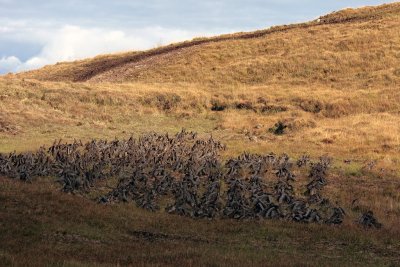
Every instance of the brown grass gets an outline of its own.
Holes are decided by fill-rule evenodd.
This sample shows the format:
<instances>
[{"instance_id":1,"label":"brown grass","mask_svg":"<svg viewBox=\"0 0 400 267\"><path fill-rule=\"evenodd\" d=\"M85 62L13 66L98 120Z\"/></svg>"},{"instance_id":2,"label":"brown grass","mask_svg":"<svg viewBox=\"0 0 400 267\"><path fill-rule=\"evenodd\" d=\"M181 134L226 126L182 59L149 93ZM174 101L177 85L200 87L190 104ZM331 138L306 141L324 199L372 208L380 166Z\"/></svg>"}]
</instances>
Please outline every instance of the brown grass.
<instances>
[{"instance_id":1,"label":"brown grass","mask_svg":"<svg viewBox=\"0 0 400 267\"><path fill-rule=\"evenodd\" d=\"M339 228L285 224L271 222L195 221L159 213L151 214L129 206L99 206L83 198L61 194L50 180L43 179L28 185L4 179L0 181L0 262L12 265L64 265L69 266L110 265L348 265L367 263L371 265L397 265L399 257L400 178L400 33L400 3L383 6L337 12L308 23L278 27L253 33L242 33L192 41L144 52L102 56L78 62L64 63L27 73L0 77L0 152L33 150L56 139L79 139L124 137L150 131L176 132L183 128L216 137L229 146L224 156L236 155L245 151L260 153L286 153L295 158L306 152L315 158L327 154L335 159L326 193L329 198L340 201L349 212L350 220L355 220L359 213L348 204L357 197L360 209L372 208L386 227L380 231L365 231L348 224ZM288 126L285 135L277 136L269 131L280 120ZM140 231L153 232L149 241ZM224 107L222 111L211 111L214 106ZM72 82L84 79L88 82Z\"/></svg>"},{"instance_id":2,"label":"brown grass","mask_svg":"<svg viewBox=\"0 0 400 267\"><path fill-rule=\"evenodd\" d=\"M359 90L347 92L320 87L288 86L246 86L209 88L195 84L156 84L134 83L118 84L59 83L3 78L0 81L1 98L0 115L1 134L0 147L3 151L33 149L40 145L36 140L48 143L59 137L70 139L75 138L106 137L125 136L151 130L164 131L178 131L183 127L207 134L211 133L232 146L230 152L239 153L241 149L251 149L256 148L258 152L283 151L296 155L306 152L316 156L325 153L337 158L347 158L364 160L390 158L396 168L400 149L399 126L400 94L394 89ZM286 136L275 136L267 130L278 121L282 121L289 126ZM211 111L216 103L225 107L223 111ZM30 141L35 139L33 147L29 146Z\"/></svg>"},{"instance_id":3,"label":"brown grass","mask_svg":"<svg viewBox=\"0 0 400 267\"><path fill-rule=\"evenodd\" d=\"M27 184L0 178L0 215L1 221L0 234L0 260L3 266L41 266L45 265L66 266L115 266L119 265L140 266L177 266L207 265L218 266L246 266L250 265L271 266L322 266L347 266L363 264L372 266L395 265L400 256L399 233L387 227L378 231L368 231L347 224L341 227L333 227L310 225L302 225L270 221L238 222L229 220L213 221L189 219L163 213L152 213L140 210L131 205L104 206L96 204L84 198L60 193L53 184L45 179L31 184Z\"/></svg>"}]
</instances>

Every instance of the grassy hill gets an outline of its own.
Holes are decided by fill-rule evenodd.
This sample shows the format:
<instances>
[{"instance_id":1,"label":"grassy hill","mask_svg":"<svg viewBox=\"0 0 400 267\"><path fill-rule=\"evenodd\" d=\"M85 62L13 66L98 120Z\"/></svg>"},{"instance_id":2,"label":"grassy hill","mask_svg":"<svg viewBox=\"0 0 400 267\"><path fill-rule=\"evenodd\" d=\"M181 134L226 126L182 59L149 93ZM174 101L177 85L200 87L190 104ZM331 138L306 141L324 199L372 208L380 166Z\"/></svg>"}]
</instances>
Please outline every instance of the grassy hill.
<instances>
[{"instance_id":1,"label":"grassy hill","mask_svg":"<svg viewBox=\"0 0 400 267\"><path fill-rule=\"evenodd\" d=\"M58 130L50 128L60 125L65 136L74 137L99 132L103 135L115 136L124 132L141 132L141 120L150 121L154 129L178 130L181 126L214 134L235 145L238 151L245 147L251 149L289 151L295 154L305 152L332 153L341 158L347 157L382 158L388 155L396 158L399 152L400 72L400 3L357 9L348 9L330 14L312 22L276 27L250 33L240 33L190 41L146 51L101 56L81 61L60 64L21 74L6 76L0 79L3 103L0 121L4 132L32 135L31 127L39 126L44 133L35 138L47 139L46 134L54 133L54 137L59 135ZM289 127L287 136L281 138L269 134L268 129L280 120L286 122ZM211 112L212 107L220 105L226 109L222 112ZM243 145L245 139L258 140L257 144ZM23 148L27 144L18 142ZM7 148L4 140L2 147ZM16 146L10 145L11 151Z\"/></svg>"},{"instance_id":2,"label":"grassy hill","mask_svg":"<svg viewBox=\"0 0 400 267\"><path fill-rule=\"evenodd\" d=\"M0 178L0 202L6 204L0 207L0 225L0 262L23 265L37 253L37 245L42 250L32 264L39 266L49 262L65 266L124 264L171 264L177 261L186 265L197 263L212 264L200 254L214 255L217 264L294 264L293 259L301 265L356 265L363 262L372 265L394 265L399 258L400 238L400 163L400 2L376 7L342 10L305 23L275 27L254 32L202 38L145 51L106 55L80 61L63 63L24 73L0 76L0 152L29 151L60 138L65 140L124 137L150 131L174 133L183 128L196 131L201 135L212 135L227 145L224 157L236 155L245 151L260 153L286 153L295 158L306 152L315 158L327 154L335 159L327 192L332 198L348 204L357 197L364 207L372 208L385 226L383 230L367 231L348 224L338 228L284 224L273 222L194 221L161 213L151 214L129 205L118 207L101 207L83 198L61 194L55 185L43 179L28 185ZM284 135L275 135L270 130L279 120L287 126ZM141 232L149 232L158 238L149 238ZM181 234L177 233L176 227L183 225ZM42 241L50 242L41 246Z\"/></svg>"},{"instance_id":3,"label":"grassy hill","mask_svg":"<svg viewBox=\"0 0 400 267\"><path fill-rule=\"evenodd\" d=\"M368 88L375 85L387 86L399 81L399 36L398 32L400 5L399 3L355 10L349 9L324 16L315 21L287 26L279 26L256 32L225 35L207 39L199 39L146 51L103 56L92 59L70 63L62 63L25 74L21 76L53 81L134 82L184 82L206 84L230 84L263 85L267 83L312 84L322 84L340 89L351 87Z\"/></svg>"}]
</instances>

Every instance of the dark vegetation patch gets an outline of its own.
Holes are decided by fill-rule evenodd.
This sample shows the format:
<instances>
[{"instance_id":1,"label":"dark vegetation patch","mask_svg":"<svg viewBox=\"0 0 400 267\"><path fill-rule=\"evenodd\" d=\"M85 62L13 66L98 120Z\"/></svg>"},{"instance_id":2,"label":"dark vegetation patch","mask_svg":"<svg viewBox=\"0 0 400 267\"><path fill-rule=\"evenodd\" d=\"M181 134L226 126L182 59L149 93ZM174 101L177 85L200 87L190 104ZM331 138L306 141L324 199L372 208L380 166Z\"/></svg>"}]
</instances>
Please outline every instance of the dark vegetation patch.
<instances>
[{"instance_id":1,"label":"dark vegetation patch","mask_svg":"<svg viewBox=\"0 0 400 267\"><path fill-rule=\"evenodd\" d=\"M238 102L235 104L235 108L241 110L254 110L254 111L256 110L253 106L252 102L248 101L241 101L243 102Z\"/></svg>"},{"instance_id":2,"label":"dark vegetation patch","mask_svg":"<svg viewBox=\"0 0 400 267\"><path fill-rule=\"evenodd\" d=\"M223 110L227 109L227 104L218 99L212 99L211 102L211 110L214 111L225 111Z\"/></svg>"},{"instance_id":3,"label":"dark vegetation patch","mask_svg":"<svg viewBox=\"0 0 400 267\"><path fill-rule=\"evenodd\" d=\"M253 111L257 113L265 113L272 114L282 112L284 112L288 110L288 108L284 106L273 104L268 103L267 99L266 99L262 97L258 97L256 101L253 102L249 100L235 102L234 107L235 109L242 110L248 110Z\"/></svg>"},{"instance_id":4,"label":"dark vegetation patch","mask_svg":"<svg viewBox=\"0 0 400 267\"><path fill-rule=\"evenodd\" d=\"M282 135L284 134L287 127L288 127L284 122L280 121L278 122L274 125L274 126L269 129L270 132L276 135Z\"/></svg>"},{"instance_id":5,"label":"dark vegetation patch","mask_svg":"<svg viewBox=\"0 0 400 267\"><path fill-rule=\"evenodd\" d=\"M322 143L327 144L333 144L334 142L335 141L329 138L324 138L323 140L322 138Z\"/></svg>"},{"instance_id":6,"label":"dark vegetation patch","mask_svg":"<svg viewBox=\"0 0 400 267\"><path fill-rule=\"evenodd\" d=\"M284 112L288 110L288 108L284 106L272 104L268 104L266 100L261 97L255 102L248 100L244 100L232 102L224 101L217 99L213 99L211 102L211 111L223 111L227 109L241 110L252 111L256 113L269 114L273 114L281 112Z\"/></svg>"},{"instance_id":7,"label":"dark vegetation patch","mask_svg":"<svg viewBox=\"0 0 400 267\"><path fill-rule=\"evenodd\" d=\"M213 138L205 139L198 138L196 133L183 131L173 136L152 133L143 135L137 139L131 138L127 140L92 140L86 143L78 141L71 143L56 142L49 148L42 147L38 151L30 153L20 153L0 154L0 175L29 182L33 181L35 177L55 177L64 192L77 194L88 197L95 196L96 201L103 204L133 202L139 207L151 211L163 209L168 213L195 218L270 219L296 222L334 225L341 224L346 217L346 212L337 203L333 203L323 195L324 188L328 182L327 175L331 160L325 156L312 163L307 155L294 162L286 155L278 156L274 154L261 155L244 153L238 157L222 160L219 153L226 148ZM147 232L133 231L132 236L151 240L174 239L186 239L182 237ZM375 227L379 224L372 214L368 213L357 222L366 227ZM104 181L119 181L108 187L108 192L103 192ZM67 239L75 240L83 237L66 235ZM294 168L303 168L299 175L295 175ZM277 123L277 131L285 125Z\"/></svg>"},{"instance_id":8,"label":"dark vegetation patch","mask_svg":"<svg viewBox=\"0 0 400 267\"><path fill-rule=\"evenodd\" d=\"M262 107L261 105L260 112L263 113L277 113L284 112L288 110L288 108L284 106L274 105L263 105Z\"/></svg>"}]
</instances>

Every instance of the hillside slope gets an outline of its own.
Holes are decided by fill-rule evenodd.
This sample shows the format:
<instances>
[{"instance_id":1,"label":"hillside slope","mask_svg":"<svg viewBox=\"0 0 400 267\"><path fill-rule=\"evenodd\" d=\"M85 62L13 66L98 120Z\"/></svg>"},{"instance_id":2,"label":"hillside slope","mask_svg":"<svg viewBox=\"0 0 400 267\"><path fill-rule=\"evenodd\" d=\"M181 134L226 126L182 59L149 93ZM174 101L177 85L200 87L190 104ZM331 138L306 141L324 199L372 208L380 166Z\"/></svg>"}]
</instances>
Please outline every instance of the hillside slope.
<instances>
[{"instance_id":1,"label":"hillside slope","mask_svg":"<svg viewBox=\"0 0 400 267\"><path fill-rule=\"evenodd\" d=\"M360 9L348 9L333 13L311 22L277 27L250 33L242 33L195 40L142 52L135 52L104 56L70 63L62 63L35 71L22 74L21 77L52 81L130 82L134 81L149 82L180 82L224 84L306 83L319 83L346 86L368 87L375 85L389 85L400 80L400 2L376 7L368 7Z\"/></svg>"},{"instance_id":2,"label":"hillside slope","mask_svg":"<svg viewBox=\"0 0 400 267\"><path fill-rule=\"evenodd\" d=\"M307 152L312 154L329 153L339 157L385 158L390 156L395 166L400 150L400 90L400 2L381 6L345 10L327 15L308 23L277 27L251 33L240 33L207 39L199 39L143 52L99 56L93 59L60 64L17 75L8 75L0 78L0 137L0 148L5 151L18 150L34 147L38 139L48 142L61 136L68 138L112 137L131 132L137 134L147 130L168 131L176 132L183 127L204 133L212 133L231 145L234 154L244 150L286 152L297 154ZM271 134L268 130L279 120L287 124L287 135L282 137Z\"/></svg>"},{"instance_id":3,"label":"hillside slope","mask_svg":"<svg viewBox=\"0 0 400 267\"><path fill-rule=\"evenodd\" d=\"M159 212L146 212L132 204L99 205L94 200L98 195L63 194L51 178L35 178L31 184L0 176L0 266L75 266L216 265L359 266L398 266L400 254L400 62L400 3L337 12L308 23L277 27L252 33L240 33L207 39L199 39L146 51L99 56L95 58L49 66L34 71L0 77L0 153L36 151L41 145L51 146L55 140L125 139L151 131L174 134L184 128L221 141L227 148L220 157L226 159L245 152L263 154L286 154L296 160L305 153L315 160L324 155L333 158L323 195L345 209L348 217L343 225L335 227L274 221L195 220ZM383 226L381 230L365 229L353 225L360 213L371 209ZM278 121L286 127L280 135L276 133ZM111 189L107 182L101 190ZM297 181L304 174L297 173Z\"/></svg>"}]
</instances>

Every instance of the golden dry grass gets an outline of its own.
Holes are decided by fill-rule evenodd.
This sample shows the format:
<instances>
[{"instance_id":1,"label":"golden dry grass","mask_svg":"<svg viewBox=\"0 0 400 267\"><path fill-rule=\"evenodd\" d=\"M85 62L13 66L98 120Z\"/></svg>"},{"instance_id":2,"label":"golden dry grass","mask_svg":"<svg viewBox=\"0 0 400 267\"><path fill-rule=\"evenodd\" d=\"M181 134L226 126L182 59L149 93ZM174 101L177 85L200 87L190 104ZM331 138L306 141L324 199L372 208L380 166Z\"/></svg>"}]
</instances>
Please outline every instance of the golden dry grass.
<instances>
[{"instance_id":1,"label":"golden dry grass","mask_svg":"<svg viewBox=\"0 0 400 267\"><path fill-rule=\"evenodd\" d=\"M379 7L354 10L346 10L322 17L320 21L315 21L294 25L274 27L270 29L256 32L221 36L208 39L200 39L137 53L126 53L98 57L94 59L69 63L63 63L20 75L26 78L34 78L42 80L65 81L114 81L173 82L182 82L206 84L208 86L226 84L232 85L241 84L302 84L306 85L319 84L344 90L395 85L399 80L399 45L400 3L396 3Z\"/></svg>"},{"instance_id":2,"label":"golden dry grass","mask_svg":"<svg viewBox=\"0 0 400 267\"><path fill-rule=\"evenodd\" d=\"M302 86L244 86L211 88L195 84L158 84L130 83L118 84L104 83L100 84L47 82L2 78L0 82L0 96L2 103L0 107L1 136L0 145L2 151L34 149L40 144L34 141L34 147L26 146L33 138L48 143L57 138L80 138L125 136L151 130L166 131L177 131L181 128L193 129L201 133L212 134L229 144L233 155L245 149L267 152L271 151L286 152L295 156L304 153L310 153L315 156L325 153L340 159L346 158L367 160L389 158L396 168L400 149L399 128L400 93L394 88L370 90L363 89L347 92L316 86L311 88ZM267 130L278 121L284 121L289 127L286 134L282 136L275 136ZM225 111L217 112L211 110L215 103L226 107Z\"/></svg>"},{"instance_id":3,"label":"golden dry grass","mask_svg":"<svg viewBox=\"0 0 400 267\"><path fill-rule=\"evenodd\" d=\"M400 79L400 3L354 10L349 9L321 17L319 21L277 27L252 33L241 33L205 39L199 39L143 52L136 52L102 56L92 59L70 63L63 63L15 76L4 77L1 87L9 86L20 94L17 101L9 97L10 107L3 105L3 113L11 118L9 110L18 110L16 117L21 117L19 101L29 110L29 97L35 97L36 110L26 111L25 117L7 122L23 129L24 120L29 119L28 128L35 121L40 126L42 122L54 123L52 116L70 125L82 124L101 128L132 129L129 125L138 120L160 121L162 130L171 119L180 118L173 126L200 125L207 125L207 133L212 132L230 142L256 137L259 142L253 146L262 149L285 150L295 154L307 151L311 153L324 151L340 158L348 157L381 158L389 156L396 159L399 151L399 131L400 93L399 89ZM280 119L290 125L289 134L282 138L271 136L268 131ZM209 112L213 102L225 105L229 108L222 113ZM234 107L241 103L248 103L258 111L238 110ZM80 73L90 73L87 83L72 83L68 81L79 80ZM136 123L134 132L140 132L139 127ZM45 82L48 80L63 81L57 83ZM265 107L269 110L263 113L259 112ZM246 143L241 147L253 147ZM260 124L261 129L253 129Z\"/></svg>"},{"instance_id":4,"label":"golden dry grass","mask_svg":"<svg viewBox=\"0 0 400 267\"><path fill-rule=\"evenodd\" d=\"M126 137L150 131L176 132L183 128L219 138L228 147L224 157L236 155L245 151L257 153L286 153L295 158L306 152L315 158L327 154L335 159L326 193L328 197L343 204L353 221L358 216L349 203L358 197L360 207L373 209L385 226L384 230L366 232L348 224L341 228L284 224L272 222L238 223L229 221L199 222L158 213L152 214L130 207L100 207L83 199L60 195L46 179L29 186L1 179L0 200L8 203L0 212L3 219L19 224L33 212L42 228L37 229L26 223L28 237L10 234L0 239L0 258L11 264L25 265L24 259L36 253L37 249L26 244L17 255L10 250L25 242L42 243L43 237L58 231L66 231L74 240L66 245L62 242L42 246L43 251L33 265L52 264L72 266L88 265L143 264L224 265L356 265L361 262L376 265L389 265L398 262L400 203L400 3L338 12L309 23L277 27L253 33L243 33L187 42L149 51L109 55L72 63L62 63L31 72L0 77L0 152L33 150L56 139L80 139ZM191 241L173 240L151 242L147 240L131 241L129 228L173 234L177 225L183 225L184 235L212 239L211 244L201 245ZM287 132L279 137L268 130L279 120L288 125ZM55 205L42 213L33 210L27 200L31 197L36 205L46 209L41 200L46 199ZM62 226L63 215L56 210L62 210L71 215L68 225L81 216L76 229ZM10 215L20 207L9 203L14 195L22 205L21 214ZM266 238L282 235L282 240L264 242ZM1 225L0 230L18 233L18 227L11 229ZM81 207L82 212L74 215L71 206ZM211 111L216 106L224 107L224 111ZM103 244L101 235L108 232L103 239L112 238ZM227 247L220 244L221 240L229 242ZM201 254L210 255L216 259L204 258ZM85 82L73 82L86 76ZM372 169L368 167L371 162L376 163ZM310 255L317 257L316 261L310 260ZM320 255L318 248L327 252ZM291 261L283 256L290 255Z\"/></svg>"}]
</instances>

